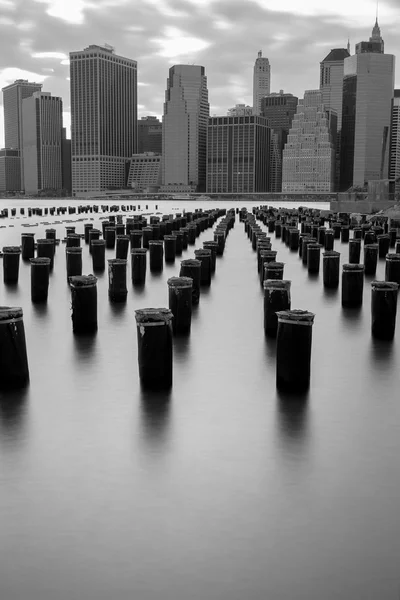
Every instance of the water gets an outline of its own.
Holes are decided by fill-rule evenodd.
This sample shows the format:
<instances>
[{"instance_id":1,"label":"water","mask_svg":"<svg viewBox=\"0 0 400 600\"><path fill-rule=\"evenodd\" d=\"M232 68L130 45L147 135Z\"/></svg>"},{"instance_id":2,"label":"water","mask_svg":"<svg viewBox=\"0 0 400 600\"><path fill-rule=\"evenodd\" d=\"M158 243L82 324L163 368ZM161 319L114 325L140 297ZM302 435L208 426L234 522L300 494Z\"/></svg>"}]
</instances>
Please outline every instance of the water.
<instances>
[{"instance_id":1,"label":"water","mask_svg":"<svg viewBox=\"0 0 400 600\"><path fill-rule=\"evenodd\" d=\"M145 288L138 292L130 287L126 305L109 304L106 274L98 280L99 330L95 337L74 338L71 327L70 294L66 281L64 245L58 246L47 308L32 307L29 292L29 266L22 263L18 287L0 286L0 303L23 306L31 376L29 390L0 400L0 600L206 600L313 600L398 599L400 587L400 404L397 391L400 385L398 334L392 343L375 343L370 336L370 292L367 278L362 310L342 310L339 292L325 292L320 277L310 278L297 255L273 237L273 247L285 265L285 278L292 280L292 307L314 311L311 389L306 397L293 400L277 393L275 385L275 345L263 335L263 295L259 283L255 256L242 225L237 219L209 290L202 292L199 308L195 309L190 338L177 341L174 351L174 386L169 396L141 393L138 378L134 308L168 305L166 278L179 272L179 262L165 266L162 275L148 275ZM47 227L23 228L20 219L3 219L0 232L1 246L18 241L21 231L35 231L38 239ZM342 264L347 261L348 246L336 241ZM92 270L86 246L83 253L84 273ZM209 229L197 239L196 248L213 235ZM384 261L380 260L377 278L384 278ZM194 248L189 246L182 258L192 257ZM58 236L65 234L65 223L57 226ZM172 206L159 203L160 211L169 212ZM76 214L56 218L76 220ZM53 222L52 216L35 220Z\"/></svg>"}]
</instances>

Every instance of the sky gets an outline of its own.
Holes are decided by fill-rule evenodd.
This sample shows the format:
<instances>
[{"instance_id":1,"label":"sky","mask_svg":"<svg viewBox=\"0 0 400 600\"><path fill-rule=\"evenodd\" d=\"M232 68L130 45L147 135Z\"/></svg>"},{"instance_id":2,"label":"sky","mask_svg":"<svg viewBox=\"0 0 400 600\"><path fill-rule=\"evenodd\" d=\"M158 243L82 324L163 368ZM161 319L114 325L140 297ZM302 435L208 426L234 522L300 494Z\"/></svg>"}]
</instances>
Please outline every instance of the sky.
<instances>
[{"instance_id":1,"label":"sky","mask_svg":"<svg viewBox=\"0 0 400 600\"><path fill-rule=\"evenodd\" d=\"M198 64L205 67L208 81L210 114L226 114L227 109L238 103L252 104L252 77L254 62L260 49L271 63L271 92L282 90L303 97L305 90L319 88L319 64L333 47L346 47L349 36L352 54L356 42L368 39L375 21L376 0L335 0L331 3L320 0L172 0L0 0L0 89L19 78L43 83L43 90L63 98L64 124L69 130L69 52L81 50L91 44L111 44L117 54L138 61L138 116L162 115L168 69L175 64ZM400 88L400 0L379 0L379 22L386 52L397 55L396 84ZM2 94L0 104L0 148L4 145Z\"/></svg>"}]
</instances>

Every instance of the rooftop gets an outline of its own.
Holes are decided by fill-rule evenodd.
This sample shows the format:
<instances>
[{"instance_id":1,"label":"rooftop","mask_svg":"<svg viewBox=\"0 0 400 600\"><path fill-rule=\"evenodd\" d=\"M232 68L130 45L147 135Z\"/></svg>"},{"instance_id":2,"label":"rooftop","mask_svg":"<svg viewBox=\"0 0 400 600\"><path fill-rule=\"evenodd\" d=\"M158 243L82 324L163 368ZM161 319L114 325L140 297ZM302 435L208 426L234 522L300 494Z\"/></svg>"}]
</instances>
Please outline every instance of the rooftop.
<instances>
[{"instance_id":1,"label":"rooftop","mask_svg":"<svg viewBox=\"0 0 400 600\"><path fill-rule=\"evenodd\" d=\"M330 53L324 58L322 62L330 62L341 61L350 56L350 55L347 49L343 48L337 48L335 49L331 49Z\"/></svg>"}]
</instances>

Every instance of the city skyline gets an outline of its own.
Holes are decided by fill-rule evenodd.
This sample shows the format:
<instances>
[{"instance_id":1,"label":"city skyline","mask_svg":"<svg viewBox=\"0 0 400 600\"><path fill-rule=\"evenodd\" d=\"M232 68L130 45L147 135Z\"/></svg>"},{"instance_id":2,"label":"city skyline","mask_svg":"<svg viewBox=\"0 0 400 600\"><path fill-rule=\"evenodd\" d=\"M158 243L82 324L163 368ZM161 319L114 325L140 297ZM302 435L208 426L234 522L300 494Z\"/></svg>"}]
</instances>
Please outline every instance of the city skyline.
<instances>
[{"instance_id":1,"label":"city skyline","mask_svg":"<svg viewBox=\"0 0 400 600\"><path fill-rule=\"evenodd\" d=\"M70 127L69 61L67 54L91 44L110 44L116 47L116 53L138 62L139 100L138 117L151 114L161 117L168 69L175 64L195 64L204 66L207 72L211 115L222 115L237 103L252 104L252 79L254 62L260 49L271 63L271 93L281 89L302 97L305 90L319 88L319 63L333 47L345 47L349 35L352 54L356 43L369 38L375 18L375 0L348 3L343 0L338 0L334 6L321 7L316 0L305 0L301 3L289 1L277 11L272 0L249 0L245 4L216 0L156 0L142 0L139 4L130 6L123 0L99 0L95 5L84 0L71 0L67 5L59 0L0 0L0 26L3 51L0 55L0 83L2 88L20 77L43 84L42 90L63 98L65 126ZM385 41L385 52L398 55L400 47L396 34L400 26L400 13L396 0L380 0L379 21ZM0 146L4 146L3 111L0 105ZM400 86L400 64L398 60L395 83Z\"/></svg>"}]
</instances>

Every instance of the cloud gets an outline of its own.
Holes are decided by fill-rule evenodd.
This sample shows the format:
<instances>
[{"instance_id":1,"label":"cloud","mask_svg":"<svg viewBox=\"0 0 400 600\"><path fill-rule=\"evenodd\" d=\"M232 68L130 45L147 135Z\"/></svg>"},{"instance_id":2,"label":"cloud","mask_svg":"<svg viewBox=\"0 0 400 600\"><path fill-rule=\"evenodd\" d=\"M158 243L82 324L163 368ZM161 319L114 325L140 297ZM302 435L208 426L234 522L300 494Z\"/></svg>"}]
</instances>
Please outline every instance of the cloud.
<instances>
[{"instance_id":1,"label":"cloud","mask_svg":"<svg viewBox=\"0 0 400 600\"><path fill-rule=\"evenodd\" d=\"M333 3L322 3L318 0L288 0L278 3L274 0L0 0L0 81L10 83L19 77L45 82L46 91L63 98L65 114L69 113L69 52L82 49L90 44L107 42L116 47L116 53L138 61L138 91L140 116L147 114L162 115L168 71L171 65L189 62L206 66L211 114L222 114L237 103L252 104L252 77L254 61L260 48L270 61L272 74L272 91L283 89L301 97L306 89L316 88L319 84L319 64L332 47L345 47L349 35L353 49L356 42L369 38L375 18L375 0L337 0ZM399 52L398 32L400 25L399 0L381 0L379 19L387 53ZM400 88L400 59L397 66L397 84ZM4 140L0 130L0 146Z\"/></svg>"}]
</instances>

